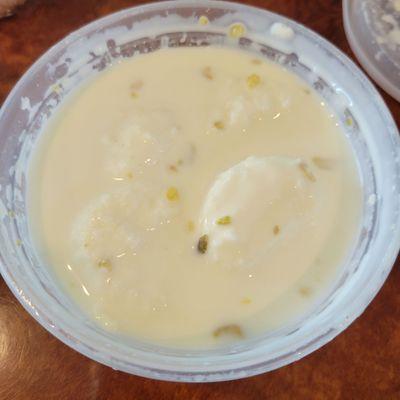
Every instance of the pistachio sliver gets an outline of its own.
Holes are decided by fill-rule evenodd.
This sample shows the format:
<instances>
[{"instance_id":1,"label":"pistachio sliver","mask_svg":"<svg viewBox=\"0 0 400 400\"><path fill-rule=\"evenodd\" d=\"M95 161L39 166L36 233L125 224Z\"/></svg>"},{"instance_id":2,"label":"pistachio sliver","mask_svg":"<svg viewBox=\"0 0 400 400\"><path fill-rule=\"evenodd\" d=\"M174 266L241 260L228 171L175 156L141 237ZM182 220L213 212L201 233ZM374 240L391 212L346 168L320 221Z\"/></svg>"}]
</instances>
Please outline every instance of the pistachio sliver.
<instances>
[{"instance_id":1,"label":"pistachio sliver","mask_svg":"<svg viewBox=\"0 0 400 400\"><path fill-rule=\"evenodd\" d=\"M308 286L304 286L299 289L299 291L300 295L304 297L309 297L311 294L312 293L311 288L307 287Z\"/></svg>"},{"instance_id":2,"label":"pistachio sliver","mask_svg":"<svg viewBox=\"0 0 400 400\"><path fill-rule=\"evenodd\" d=\"M97 266L100 268L104 268L111 271L112 265L110 261L111 260L106 259L102 259L98 261Z\"/></svg>"},{"instance_id":3,"label":"pistachio sliver","mask_svg":"<svg viewBox=\"0 0 400 400\"><path fill-rule=\"evenodd\" d=\"M231 224L232 220L231 216L227 215L222 217L221 217L217 219L216 223L219 225L227 225Z\"/></svg>"},{"instance_id":4,"label":"pistachio sliver","mask_svg":"<svg viewBox=\"0 0 400 400\"><path fill-rule=\"evenodd\" d=\"M199 18L198 22L200 26L201 25L204 26L209 24L209 20L206 15L201 15Z\"/></svg>"},{"instance_id":5,"label":"pistachio sliver","mask_svg":"<svg viewBox=\"0 0 400 400\"><path fill-rule=\"evenodd\" d=\"M204 77L209 80L212 80L214 77L211 67L207 66L202 69L202 73L203 77Z\"/></svg>"},{"instance_id":6,"label":"pistachio sliver","mask_svg":"<svg viewBox=\"0 0 400 400\"><path fill-rule=\"evenodd\" d=\"M193 232L195 228L195 225L193 221L191 220L190 219L187 223L187 227L190 232Z\"/></svg>"},{"instance_id":7,"label":"pistachio sliver","mask_svg":"<svg viewBox=\"0 0 400 400\"><path fill-rule=\"evenodd\" d=\"M300 162L298 166L299 166L299 168L307 179L315 183L316 179L314 175L311 171L308 165L304 162Z\"/></svg>"},{"instance_id":8,"label":"pistachio sliver","mask_svg":"<svg viewBox=\"0 0 400 400\"><path fill-rule=\"evenodd\" d=\"M169 187L166 193L166 198L170 201L177 201L179 198L179 193L177 189L178 188L173 187Z\"/></svg>"},{"instance_id":9,"label":"pistachio sliver","mask_svg":"<svg viewBox=\"0 0 400 400\"><path fill-rule=\"evenodd\" d=\"M335 165L335 161L329 158L319 157L313 157L312 160L315 165L319 168L324 170L328 170L332 169Z\"/></svg>"},{"instance_id":10,"label":"pistachio sliver","mask_svg":"<svg viewBox=\"0 0 400 400\"><path fill-rule=\"evenodd\" d=\"M214 123L214 127L220 130L224 129L225 125L222 121L217 121L215 122Z\"/></svg>"},{"instance_id":11,"label":"pistachio sliver","mask_svg":"<svg viewBox=\"0 0 400 400\"><path fill-rule=\"evenodd\" d=\"M229 28L229 37L237 39L245 35L246 31L246 29L244 25L240 23L233 23Z\"/></svg>"},{"instance_id":12,"label":"pistachio sliver","mask_svg":"<svg viewBox=\"0 0 400 400\"><path fill-rule=\"evenodd\" d=\"M230 325L225 325L218 328L213 332L213 336L216 338L221 337L219 336L226 335L235 336L239 338L243 338L244 336L243 332L240 326L236 324L228 324Z\"/></svg>"},{"instance_id":13,"label":"pistachio sliver","mask_svg":"<svg viewBox=\"0 0 400 400\"><path fill-rule=\"evenodd\" d=\"M247 84L250 89L257 87L261 83L261 79L259 75L257 74L251 74L251 75L247 77Z\"/></svg>"},{"instance_id":14,"label":"pistachio sliver","mask_svg":"<svg viewBox=\"0 0 400 400\"><path fill-rule=\"evenodd\" d=\"M197 250L202 254L206 253L208 246L208 235L205 234L200 237L197 246Z\"/></svg>"}]
</instances>

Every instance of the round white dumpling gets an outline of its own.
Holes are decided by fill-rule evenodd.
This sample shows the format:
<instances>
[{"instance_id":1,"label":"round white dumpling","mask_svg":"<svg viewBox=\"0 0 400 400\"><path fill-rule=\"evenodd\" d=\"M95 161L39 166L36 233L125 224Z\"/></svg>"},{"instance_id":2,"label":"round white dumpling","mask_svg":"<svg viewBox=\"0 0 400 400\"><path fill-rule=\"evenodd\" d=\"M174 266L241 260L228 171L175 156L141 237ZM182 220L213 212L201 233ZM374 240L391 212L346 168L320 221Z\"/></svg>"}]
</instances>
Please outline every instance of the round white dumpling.
<instances>
[{"instance_id":1,"label":"round white dumpling","mask_svg":"<svg viewBox=\"0 0 400 400\"><path fill-rule=\"evenodd\" d=\"M287 244L302 232L302 228L311 221L316 202L315 198L317 183L314 175L309 166L301 160L287 157L257 157L251 156L218 175L207 194L200 217L200 234L208 234L208 243L207 256L216 261L220 261L230 267L245 265L250 266L261 257L265 257L282 240Z\"/></svg>"},{"instance_id":2,"label":"round white dumpling","mask_svg":"<svg viewBox=\"0 0 400 400\"><path fill-rule=\"evenodd\" d=\"M179 212L180 206L175 202L169 202L164 193L152 186L146 187L133 183L130 188L123 188L108 194L103 194L96 198L79 214L74 222L72 232L72 241L77 259L76 261L85 262L101 267L104 260L118 259L118 255L131 252L136 253L146 241L149 233L166 224Z\"/></svg>"}]
</instances>

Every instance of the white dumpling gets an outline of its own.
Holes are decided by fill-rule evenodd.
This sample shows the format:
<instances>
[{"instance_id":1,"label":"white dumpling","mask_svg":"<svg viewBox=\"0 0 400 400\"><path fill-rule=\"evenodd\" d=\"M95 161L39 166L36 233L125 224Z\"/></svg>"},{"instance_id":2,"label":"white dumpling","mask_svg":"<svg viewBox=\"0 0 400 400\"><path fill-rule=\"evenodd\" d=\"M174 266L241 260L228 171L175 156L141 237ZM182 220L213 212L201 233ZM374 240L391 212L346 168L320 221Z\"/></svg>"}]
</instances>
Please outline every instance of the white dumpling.
<instances>
[{"instance_id":1,"label":"white dumpling","mask_svg":"<svg viewBox=\"0 0 400 400\"><path fill-rule=\"evenodd\" d=\"M286 241L298 234L315 208L314 194L317 183L313 174L308 165L299 159L286 157L257 157L251 156L218 175L206 196L200 218L201 233L209 235L208 255L213 259L222 261L232 266L245 264L249 266L274 247L274 243L284 236ZM230 224L219 224L218 219L229 216Z\"/></svg>"}]
</instances>

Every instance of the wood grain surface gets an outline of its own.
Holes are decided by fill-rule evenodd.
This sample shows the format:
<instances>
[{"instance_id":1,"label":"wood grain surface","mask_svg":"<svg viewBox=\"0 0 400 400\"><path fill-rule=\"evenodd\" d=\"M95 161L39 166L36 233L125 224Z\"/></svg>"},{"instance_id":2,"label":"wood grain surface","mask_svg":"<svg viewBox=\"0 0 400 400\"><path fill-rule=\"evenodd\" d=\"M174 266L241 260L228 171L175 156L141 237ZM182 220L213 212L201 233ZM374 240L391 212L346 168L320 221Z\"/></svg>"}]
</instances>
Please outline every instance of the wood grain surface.
<instances>
[{"instance_id":1,"label":"wood grain surface","mask_svg":"<svg viewBox=\"0 0 400 400\"><path fill-rule=\"evenodd\" d=\"M400 279L399 262L397 262L382 290L360 318L353 323L347 330L321 349L295 363L275 371L254 377L230 382L206 384L183 384L161 382L128 375L98 364L70 349L48 333L25 312L0 278L0 400L55 399L93 400L202 399L216 400L271 399L400 399ZM19 8L14 16L0 20L0 105L23 73L42 53L68 33L97 18L118 10L138 4L135 0L28 0L25 5ZM340 0L253 0L244 2L283 14L304 24L328 39L354 59L346 39L343 27ZM400 120L400 104L383 92L384 97L399 126Z\"/></svg>"}]
</instances>

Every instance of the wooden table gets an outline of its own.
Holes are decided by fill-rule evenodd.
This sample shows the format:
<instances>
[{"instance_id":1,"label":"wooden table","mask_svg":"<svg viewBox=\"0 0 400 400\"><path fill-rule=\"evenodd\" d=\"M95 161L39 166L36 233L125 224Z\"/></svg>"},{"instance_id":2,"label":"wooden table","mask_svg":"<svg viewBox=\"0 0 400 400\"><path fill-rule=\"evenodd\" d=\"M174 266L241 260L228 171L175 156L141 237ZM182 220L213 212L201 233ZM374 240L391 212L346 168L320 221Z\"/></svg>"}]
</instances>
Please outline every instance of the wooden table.
<instances>
[{"instance_id":1,"label":"wooden table","mask_svg":"<svg viewBox=\"0 0 400 400\"><path fill-rule=\"evenodd\" d=\"M338 337L318 351L295 363L275 371L251 378L231 382L207 384L186 384L161 382L142 378L115 371L88 359L69 348L48 333L26 313L1 279L0 282L0 400L54 399L95 400L161 399L230 399L400 399L400 265L396 265L380 293L360 318ZM68 33L97 18L115 11L138 4L133 0L28 0L25 6L20 8L15 16L0 21L0 104L23 73L42 53ZM254 0L245 2L277 12L299 21L328 39L354 59L346 39L342 24L341 4L340 0ZM387 95L382 93L398 124L400 124L400 104Z\"/></svg>"}]
</instances>

